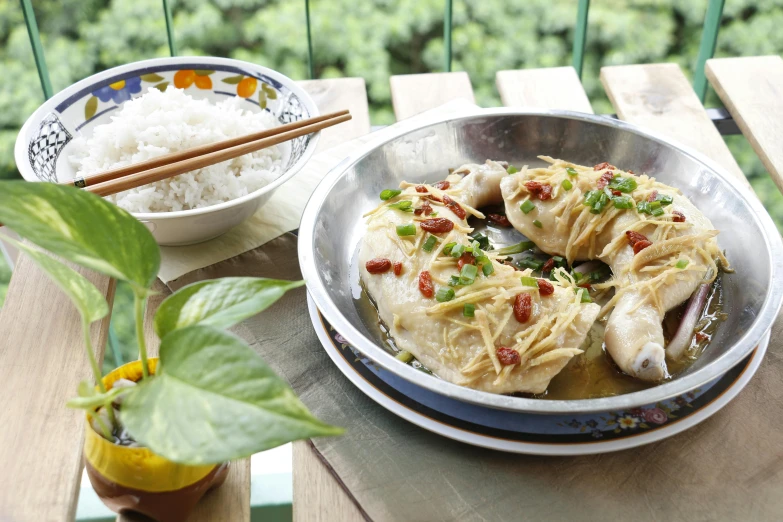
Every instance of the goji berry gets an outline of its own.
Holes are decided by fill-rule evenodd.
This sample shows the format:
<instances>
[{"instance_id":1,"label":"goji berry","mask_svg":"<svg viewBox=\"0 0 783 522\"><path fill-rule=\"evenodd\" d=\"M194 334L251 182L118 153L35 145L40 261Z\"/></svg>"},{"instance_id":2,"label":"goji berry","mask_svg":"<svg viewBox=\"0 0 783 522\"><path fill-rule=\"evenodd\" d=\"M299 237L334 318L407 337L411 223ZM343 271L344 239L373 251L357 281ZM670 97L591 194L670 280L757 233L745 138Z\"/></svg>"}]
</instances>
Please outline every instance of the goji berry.
<instances>
[{"instance_id":1,"label":"goji berry","mask_svg":"<svg viewBox=\"0 0 783 522\"><path fill-rule=\"evenodd\" d=\"M447 195L443 195L443 200L444 204L456 215L461 219L465 219L466 215L466 211L455 201Z\"/></svg>"},{"instance_id":2,"label":"goji berry","mask_svg":"<svg viewBox=\"0 0 783 522\"><path fill-rule=\"evenodd\" d=\"M390 269L392 265L391 260L384 258L375 258L366 262L366 269L369 273L373 274L377 274L384 273Z\"/></svg>"},{"instance_id":3,"label":"goji berry","mask_svg":"<svg viewBox=\"0 0 783 522\"><path fill-rule=\"evenodd\" d=\"M501 364L506 365L512 365L519 364L521 360L519 353L513 349L501 346L497 349L496 354Z\"/></svg>"},{"instance_id":4,"label":"goji berry","mask_svg":"<svg viewBox=\"0 0 783 522\"><path fill-rule=\"evenodd\" d=\"M645 240L644 240L636 242L633 246L634 255L635 254L637 254L644 249L652 245L651 241Z\"/></svg>"},{"instance_id":5,"label":"goji berry","mask_svg":"<svg viewBox=\"0 0 783 522\"><path fill-rule=\"evenodd\" d=\"M461 271L464 266L468 264L475 264L475 257L470 253L466 252L461 255L457 262L458 271L459 270Z\"/></svg>"},{"instance_id":6,"label":"goji berry","mask_svg":"<svg viewBox=\"0 0 783 522\"><path fill-rule=\"evenodd\" d=\"M488 219L494 223L499 226L506 227L510 227L511 224L506 216L499 214L488 214Z\"/></svg>"},{"instance_id":7,"label":"goji berry","mask_svg":"<svg viewBox=\"0 0 783 522\"><path fill-rule=\"evenodd\" d=\"M539 292L541 296L546 296L550 295L554 293L554 286L548 280L544 279L538 279L537 283L538 283Z\"/></svg>"},{"instance_id":8,"label":"goji berry","mask_svg":"<svg viewBox=\"0 0 783 522\"><path fill-rule=\"evenodd\" d=\"M603 162L594 166L594 170L597 171L603 170L605 169L614 170L616 167L612 165L607 162Z\"/></svg>"},{"instance_id":9,"label":"goji berry","mask_svg":"<svg viewBox=\"0 0 783 522\"><path fill-rule=\"evenodd\" d=\"M517 321L521 323L527 322L530 318L532 307L532 299L530 294L526 293L521 293L516 296L513 308L514 315Z\"/></svg>"},{"instance_id":10,"label":"goji berry","mask_svg":"<svg viewBox=\"0 0 783 522\"><path fill-rule=\"evenodd\" d=\"M637 242L642 241L648 241L647 237L640 233L633 231L626 231L626 235L629 243L633 247Z\"/></svg>"},{"instance_id":11,"label":"goji berry","mask_svg":"<svg viewBox=\"0 0 783 522\"><path fill-rule=\"evenodd\" d=\"M422 271L419 276L418 281L418 286L420 291L425 298L432 298L434 294L434 285L433 285L430 273L427 271Z\"/></svg>"},{"instance_id":12,"label":"goji berry","mask_svg":"<svg viewBox=\"0 0 783 522\"><path fill-rule=\"evenodd\" d=\"M432 218L420 222L420 227L424 230L433 233L442 233L451 231L454 227L454 223L450 220L446 218Z\"/></svg>"}]
</instances>

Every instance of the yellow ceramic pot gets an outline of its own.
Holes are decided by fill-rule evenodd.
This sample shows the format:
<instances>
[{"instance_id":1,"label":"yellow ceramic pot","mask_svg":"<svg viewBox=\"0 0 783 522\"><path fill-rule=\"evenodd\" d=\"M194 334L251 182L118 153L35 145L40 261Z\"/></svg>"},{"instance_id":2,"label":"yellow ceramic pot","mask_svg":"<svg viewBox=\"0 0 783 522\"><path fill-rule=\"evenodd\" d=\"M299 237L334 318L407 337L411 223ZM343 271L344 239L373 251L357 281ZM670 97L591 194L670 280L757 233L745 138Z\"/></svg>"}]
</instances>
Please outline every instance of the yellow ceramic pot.
<instances>
[{"instance_id":1,"label":"yellow ceramic pot","mask_svg":"<svg viewBox=\"0 0 783 522\"><path fill-rule=\"evenodd\" d=\"M147 448L120 446L108 441L94 430L88 413L84 448L85 464L93 488L104 503L115 512L132 511L138 512L161 522L184 522L196 504L206 492L221 485L225 480L228 470L228 463L213 465L193 466L174 463L154 453ZM104 386L109 390L117 380L122 378L138 382L142 376L141 361L134 361L116 369L103 378ZM150 372L154 374L159 359L153 358L148 360Z\"/></svg>"}]
</instances>

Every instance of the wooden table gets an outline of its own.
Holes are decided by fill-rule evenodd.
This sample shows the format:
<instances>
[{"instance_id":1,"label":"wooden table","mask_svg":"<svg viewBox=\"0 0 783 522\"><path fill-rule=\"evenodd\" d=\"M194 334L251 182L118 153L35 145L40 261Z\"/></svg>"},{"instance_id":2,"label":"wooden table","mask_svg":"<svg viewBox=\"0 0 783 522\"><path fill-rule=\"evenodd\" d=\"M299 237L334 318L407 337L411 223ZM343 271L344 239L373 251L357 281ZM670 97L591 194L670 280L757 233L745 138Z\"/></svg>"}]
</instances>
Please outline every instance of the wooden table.
<instances>
[{"instance_id":1,"label":"wooden table","mask_svg":"<svg viewBox=\"0 0 783 522\"><path fill-rule=\"evenodd\" d=\"M17 264L4 308L0 312L0 397L14 397L4 405L0 425L0 521L67 521L73 519L82 467L81 449L83 416L63 406L64 399L72 394L80 380L89 378L89 368L83 352L77 314L65 296L24 257ZM678 65L671 64L603 67L600 79L619 117L667 135L710 156L743 181L744 176ZM707 76L779 186L783 189L783 157L778 141L783 132L783 59L776 57L717 59L707 62ZM294 444L294 520L299 521L362 521L361 512L305 441ZM588 99L572 67L497 72L496 83L503 103L509 106L566 109L592 113ZM464 73L441 73L391 77L395 116L402 120L455 98L474 99L469 77ZM353 78L301 82L323 112L349 107L355 119L350 124L325 131L320 148L325 149L371 131L364 80ZM228 483L201 503L191 521L249 521L249 460L234 465ZM114 283L108 278L79 268L112 302ZM108 319L92 325L94 346L105 347ZM152 299L147 314L153 313L161 299Z\"/></svg>"}]
</instances>

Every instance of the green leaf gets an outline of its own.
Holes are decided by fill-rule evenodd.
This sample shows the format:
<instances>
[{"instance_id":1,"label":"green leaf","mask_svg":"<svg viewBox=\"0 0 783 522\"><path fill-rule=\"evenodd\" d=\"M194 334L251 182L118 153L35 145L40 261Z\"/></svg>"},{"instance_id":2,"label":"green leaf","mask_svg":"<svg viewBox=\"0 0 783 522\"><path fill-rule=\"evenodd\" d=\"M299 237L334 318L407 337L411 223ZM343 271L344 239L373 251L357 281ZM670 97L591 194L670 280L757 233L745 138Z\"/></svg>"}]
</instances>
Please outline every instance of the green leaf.
<instances>
[{"instance_id":1,"label":"green leaf","mask_svg":"<svg viewBox=\"0 0 783 522\"><path fill-rule=\"evenodd\" d=\"M265 92L268 98L273 100L278 98L277 97L277 91L271 86L267 84L262 82L261 85L261 90Z\"/></svg>"},{"instance_id":2,"label":"green leaf","mask_svg":"<svg viewBox=\"0 0 783 522\"><path fill-rule=\"evenodd\" d=\"M238 84L245 77L241 75L237 75L237 76L228 77L221 80L224 84L225 83L233 85Z\"/></svg>"},{"instance_id":3,"label":"green leaf","mask_svg":"<svg viewBox=\"0 0 783 522\"><path fill-rule=\"evenodd\" d=\"M154 88L155 88L162 92L165 92L169 84L169 82L163 82L154 86Z\"/></svg>"},{"instance_id":4,"label":"green leaf","mask_svg":"<svg viewBox=\"0 0 783 522\"><path fill-rule=\"evenodd\" d=\"M194 71L197 76L208 76L214 73L216 71L212 70L196 70Z\"/></svg>"},{"instance_id":5,"label":"green leaf","mask_svg":"<svg viewBox=\"0 0 783 522\"><path fill-rule=\"evenodd\" d=\"M71 300L85 320L90 323L105 317L109 311L108 305L104 297L94 285L76 271L45 253L25 244L6 237L2 239L12 244L31 258Z\"/></svg>"},{"instance_id":6,"label":"green leaf","mask_svg":"<svg viewBox=\"0 0 783 522\"><path fill-rule=\"evenodd\" d=\"M82 394L81 384L80 383L79 396L70 399L66 402L66 406L71 408L92 410L112 403L121 394L126 393L130 393L136 388L113 388L104 393L98 393L97 390L94 394L87 396Z\"/></svg>"},{"instance_id":7,"label":"green leaf","mask_svg":"<svg viewBox=\"0 0 783 522\"><path fill-rule=\"evenodd\" d=\"M88 120L94 116L97 110L98 104L98 97L93 96L88 99L85 105L84 114L85 120Z\"/></svg>"},{"instance_id":8,"label":"green leaf","mask_svg":"<svg viewBox=\"0 0 783 522\"><path fill-rule=\"evenodd\" d=\"M274 303L289 290L304 285L304 281L286 281L262 278L237 277L211 280L194 283L182 288L162 302L157 311L154 320L155 331L161 339L174 330L194 325L207 325L219 328L228 328L262 311Z\"/></svg>"},{"instance_id":9,"label":"green leaf","mask_svg":"<svg viewBox=\"0 0 783 522\"><path fill-rule=\"evenodd\" d=\"M154 73L150 73L150 74L141 75L140 78L142 81L149 82L159 82L165 79L164 78L164 77Z\"/></svg>"},{"instance_id":10,"label":"green leaf","mask_svg":"<svg viewBox=\"0 0 783 522\"><path fill-rule=\"evenodd\" d=\"M289 386L271 370L253 350L238 338L228 333L206 326L193 326L173 332L163 339L160 349L160 364L154 378L144 380L123 402L121 420L135 439L155 452L175 462L198 465L238 459L291 441L318 436L339 435L343 429L328 425L315 418L299 400Z\"/></svg>"},{"instance_id":11,"label":"green leaf","mask_svg":"<svg viewBox=\"0 0 783 522\"><path fill-rule=\"evenodd\" d=\"M153 237L146 227L127 212L100 197L73 187L48 183L17 181L3 182L3 188L0 192L0 221L23 237L54 254L91 269L131 283L138 289L147 289L156 277L160 263L160 251Z\"/></svg>"}]
</instances>

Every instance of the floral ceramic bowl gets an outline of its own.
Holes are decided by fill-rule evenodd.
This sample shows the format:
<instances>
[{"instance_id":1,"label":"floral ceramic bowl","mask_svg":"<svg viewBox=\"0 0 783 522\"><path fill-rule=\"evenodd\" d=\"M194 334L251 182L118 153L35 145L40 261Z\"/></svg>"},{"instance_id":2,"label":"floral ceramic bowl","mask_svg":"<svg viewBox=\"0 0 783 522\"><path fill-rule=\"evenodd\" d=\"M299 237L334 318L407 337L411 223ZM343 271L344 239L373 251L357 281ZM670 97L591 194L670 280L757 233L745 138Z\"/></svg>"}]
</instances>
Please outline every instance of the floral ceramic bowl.
<instances>
[{"instance_id":1,"label":"floral ceramic bowl","mask_svg":"<svg viewBox=\"0 0 783 522\"><path fill-rule=\"evenodd\" d=\"M113 68L85 79L63 90L44 103L26 122L19 133L15 146L15 162L24 179L31 181L61 182L73 179L75 173L67 158L69 145L76 136L90 136L95 126L107 123L122 104L145 93L151 87L163 90L172 87L184 89L188 95L215 103L230 97L242 97L244 108L253 111L268 111L282 124L317 116L318 111L312 99L291 79L273 70L243 61L211 57L180 57L148 60ZM192 244L218 236L253 215L271 196L276 189L300 170L316 149L319 133L314 133L283 144L281 175L271 183L249 194L230 201L202 208L182 211L133 214L148 225L160 245Z\"/></svg>"}]
</instances>

